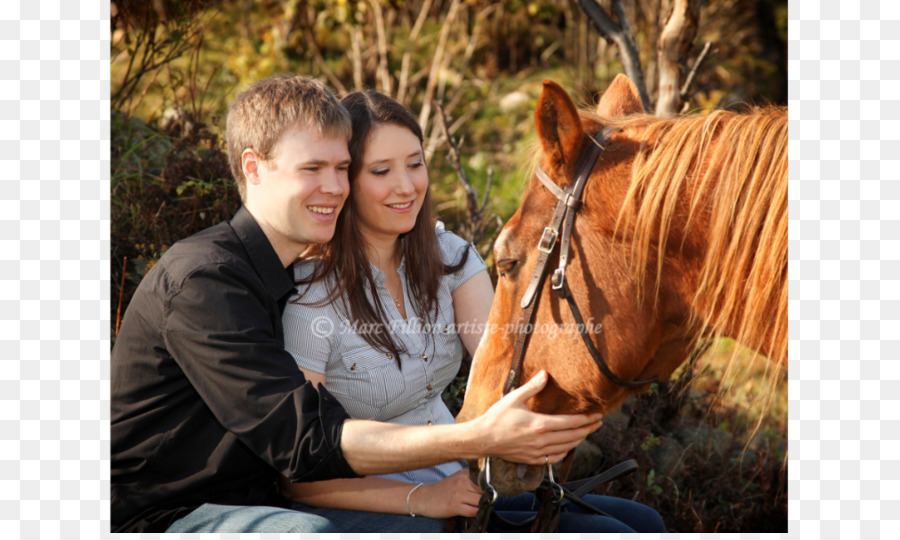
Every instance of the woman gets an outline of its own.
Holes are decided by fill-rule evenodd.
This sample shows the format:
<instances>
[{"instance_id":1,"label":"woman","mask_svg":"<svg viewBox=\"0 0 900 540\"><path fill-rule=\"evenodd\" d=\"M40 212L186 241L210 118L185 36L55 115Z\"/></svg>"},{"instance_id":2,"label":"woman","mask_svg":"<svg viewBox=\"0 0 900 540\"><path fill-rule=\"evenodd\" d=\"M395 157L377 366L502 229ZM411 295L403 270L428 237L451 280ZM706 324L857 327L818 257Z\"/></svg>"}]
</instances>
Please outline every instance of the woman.
<instances>
[{"instance_id":1,"label":"woman","mask_svg":"<svg viewBox=\"0 0 900 540\"><path fill-rule=\"evenodd\" d=\"M285 343L309 381L327 386L352 417L408 424L451 423L454 419L440 397L459 369L463 346L473 354L481 337L493 297L492 286L483 261L468 243L434 223L420 128L411 113L396 101L372 91L353 92L342 100L352 119L350 195L339 217L333 242L316 248L304 262L294 266L300 296L289 303L284 313ZM475 516L481 491L470 479L464 463L454 462L392 475L301 484L282 483L283 492L305 511L321 514L345 532L440 532L449 516ZM666 532L657 513L644 505L610 497L590 496L588 501L622 519L566 512L560 522L560 532ZM504 516L516 520L531 514L532 495L524 495L497 503Z\"/></svg>"}]
</instances>

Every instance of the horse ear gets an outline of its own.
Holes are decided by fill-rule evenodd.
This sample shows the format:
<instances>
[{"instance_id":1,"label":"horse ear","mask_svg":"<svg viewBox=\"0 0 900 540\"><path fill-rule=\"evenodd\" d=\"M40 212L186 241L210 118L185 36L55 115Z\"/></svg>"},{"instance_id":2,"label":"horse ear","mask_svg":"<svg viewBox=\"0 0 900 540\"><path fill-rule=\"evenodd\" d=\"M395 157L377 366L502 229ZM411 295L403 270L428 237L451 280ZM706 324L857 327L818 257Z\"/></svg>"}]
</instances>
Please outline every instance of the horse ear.
<instances>
[{"instance_id":1,"label":"horse ear","mask_svg":"<svg viewBox=\"0 0 900 540\"><path fill-rule=\"evenodd\" d=\"M578 112L570 97L559 85L552 81L546 79L543 83L543 90L538 100L535 115L536 130L545 155L551 159L555 164L572 163L576 160L585 137Z\"/></svg>"},{"instance_id":2,"label":"horse ear","mask_svg":"<svg viewBox=\"0 0 900 540\"><path fill-rule=\"evenodd\" d=\"M612 118L623 117L631 114L644 112L638 89L628 77L622 74L618 74L610 86L602 96L596 110L598 115L608 118Z\"/></svg>"}]
</instances>

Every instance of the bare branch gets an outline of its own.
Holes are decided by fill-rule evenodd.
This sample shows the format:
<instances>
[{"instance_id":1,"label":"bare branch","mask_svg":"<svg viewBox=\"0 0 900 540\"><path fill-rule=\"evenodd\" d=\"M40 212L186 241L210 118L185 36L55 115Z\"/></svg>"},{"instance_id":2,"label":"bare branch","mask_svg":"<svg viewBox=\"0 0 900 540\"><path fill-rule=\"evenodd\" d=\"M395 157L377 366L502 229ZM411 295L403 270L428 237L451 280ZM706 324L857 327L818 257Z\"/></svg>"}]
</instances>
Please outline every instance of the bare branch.
<instances>
[{"instance_id":1,"label":"bare branch","mask_svg":"<svg viewBox=\"0 0 900 540\"><path fill-rule=\"evenodd\" d=\"M594 0L578 0L579 5L588 16L596 28L606 39L607 43L614 43L617 37L621 32L621 28L614 22L610 18L604 9Z\"/></svg>"},{"instance_id":2,"label":"bare branch","mask_svg":"<svg viewBox=\"0 0 900 540\"><path fill-rule=\"evenodd\" d=\"M347 93L346 88L335 74L329 67L316 42L313 34L312 25L304 32L308 48L312 54L315 63L317 67L325 76L334 88L335 88L341 96Z\"/></svg>"},{"instance_id":3,"label":"bare branch","mask_svg":"<svg viewBox=\"0 0 900 540\"><path fill-rule=\"evenodd\" d=\"M465 171L462 167L461 162L458 144L452 137L449 131L446 113L442 103L436 101L435 105L438 111L437 119L449 146L450 161L466 191L468 205L470 209L477 208L477 202L474 190Z\"/></svg>"},{"instance_id":4,"label":"bare branch","mask_svg":"<svg viewBox=\"0 0 900 540\"><path fill-rule=\"evenodd\" d=\"M420 112L419 121L420 126L425 130L427 126L429 117L431 116L431 107L437 81L440 72L439 69L442 63L445 50L450 29L456 17L459 7L459 0L453 0L449 12L446 17L442 26L434 56L432 61L425 92L422 108Z\"/></svg>"},{"instance_id":5,"label":"bare branch","mask_svg":"<svg viewBox=\"0 0 900 540\"><path fill-rule=\"evenodd\" d=\"M363 61L361 48L362 36L362 29L358 26L353 26L351 29L351 59L353 67L353 72L354 88L364 88L363 79Z\"/></svg>"},{"instance_id":6,"label":"bare branch","mask_svg":"<svg viewBox=\"0 0 900 540\"><path fill-rule=\"evenodd\" d=\"M682 101L688 101L689 90L693 82L699 67L705 59L711 47L711 42L706 42L701 52L695 61L693 66L679 92Z\"/></svg>"},{"instance_id":7,"label":"bare branch","mask_svg":"<svg viewBox=\"0 0 900 540\"><path fill-rule=\"evenodd\" d=\"M409 85L412 84L409 80L409 74L412 51L412 46L417 40L429 12L433 0L424 0L419 13L412 29L403 54L397 92L397 101L403 104L407 104L407 94Z\"/></svg>"},{"instance_id":8,"label":"bare branch","mask_svg":"<svg viewBox=\"0 0 900 540\"><path fill-rule=\"evenodd\" d=\"M461 230L457 231L470 242L474 244L479 244L487 225L484 213L486 208L493 175L493 169L489 167L486 191L481 205L479 207L477 194L471 184L465 171L462 166L458 144L449 131L446 113L442 104L438 102L435 105L437 109L437 120L448 143L449 149L449 160L466 192L466 206L465 219L461 225Z\"/></svg>"},{"instance_id":9,"label":"bare branch","mask_svg":"<svg viewBox=\"0 0 900 540\"><path fill-rule=\"evenodd\" d=\"M621 0L613 0L613 10L616 15L622 30L620 38L621 42L617 44L620 51L620 56L627 75L637 87L639 91L644 109L650 111L650 101L644 76L639 53L634 39L629 20L626 14Z\"/></svg>"},{"instance_id":10,"label":"bare branch","mask_svg":"<svg viewBox=\"0 0 900 540\"><path fill-rule=\"evenodd\" d=\"M594 0L578 0L579 5L601 35L610 43L615 43L619 51L619 56L626 74L637 87L645 110L651 110L649 95L647 91L639 54L634 40L629 21L625 13L621 0L613 0L612 8L618 19L618 24L611 19L604 9Z\"/></svg>"},{"instance_id":11,"label":"bare branch","mask_svg":"<svg viewBox=\"0 0 900 540\"><path fill-rule=\"evenodd\" d=\"M377 75L376 79L380 79L381 90L388 95L392 95L391 88L392 84L388 67L388 51L383 12L379 0L370 0L373 10L377 35L378 65L376 71Z\"/></svg>"}]
</instances>

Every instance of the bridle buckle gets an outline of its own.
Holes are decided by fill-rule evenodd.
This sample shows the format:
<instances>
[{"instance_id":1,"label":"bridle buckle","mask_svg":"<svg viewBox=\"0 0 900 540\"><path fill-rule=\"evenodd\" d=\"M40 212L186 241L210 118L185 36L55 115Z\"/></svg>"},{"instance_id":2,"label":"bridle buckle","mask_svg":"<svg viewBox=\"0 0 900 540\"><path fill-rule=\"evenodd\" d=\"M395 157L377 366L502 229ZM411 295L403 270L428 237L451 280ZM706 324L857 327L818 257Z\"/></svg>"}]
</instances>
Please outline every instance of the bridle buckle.
<instances>
[{"instance_id":1,"label":"bridle buckle","mask_svg":"<svg viewBox=\"0 0 900 540\"><path fill-rule=\"evenodd\" d=\"M538 250L548 254L550 254L554 247L559 234L557 230L550 227L545 227L541 238L538 244Z\"/></svg>"},{"instance_id":2,"label":"bridle buckle","mask_svg":"<svg viewBox=\"0 0 900 540\"><path fill-rule=\"evenodd\" d=\"M556 269L551 277L551 285L553 290L559 290L563 288L565 280L565 269L561 267Z\"/></svg>"}]
</instances>

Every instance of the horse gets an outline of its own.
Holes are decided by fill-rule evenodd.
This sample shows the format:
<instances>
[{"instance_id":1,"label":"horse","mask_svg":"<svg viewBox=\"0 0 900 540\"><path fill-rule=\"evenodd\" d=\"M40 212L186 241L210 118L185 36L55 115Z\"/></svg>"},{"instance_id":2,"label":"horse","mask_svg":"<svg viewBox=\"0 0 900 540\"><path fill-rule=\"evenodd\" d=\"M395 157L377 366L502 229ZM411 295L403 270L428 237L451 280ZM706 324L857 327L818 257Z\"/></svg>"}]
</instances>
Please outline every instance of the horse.
<instances>
[{"instance_id":1,"label":"horse","mask_svg":"<svg viewBox=\"0 0 900 540\"><path fill-rule=\"evenodd\" d=\"M456 421L465 421L481 414L510 389L513 377L525 381L543 368L550 376L545 389L527 403L532 410L548 413L612 412L630 395L649 388L651 382L669 377L702 343L727 336L769 358L779 370L787 364L787 110L772 106L662 118L645 114L635 85L620 74L603 94L595 111L579 111L565 91L553 81L545 81L536 105L535 124L538 139L537 166L525 190L522 203L498 235L493 252L498 281L485 335L472 361L464 403ZM543 477L544 467L517 465L490 458L492 487L502 496L534 490ZM546 280L538 263L563 271L561 287L556 273ZM570 206L574 221L561 224L560 206ZM485 464L484 459L469 465L475 480ZM594 163L578 167L592 150Z\"/></svg>"}]
</instances>

